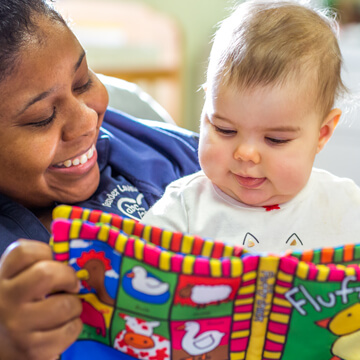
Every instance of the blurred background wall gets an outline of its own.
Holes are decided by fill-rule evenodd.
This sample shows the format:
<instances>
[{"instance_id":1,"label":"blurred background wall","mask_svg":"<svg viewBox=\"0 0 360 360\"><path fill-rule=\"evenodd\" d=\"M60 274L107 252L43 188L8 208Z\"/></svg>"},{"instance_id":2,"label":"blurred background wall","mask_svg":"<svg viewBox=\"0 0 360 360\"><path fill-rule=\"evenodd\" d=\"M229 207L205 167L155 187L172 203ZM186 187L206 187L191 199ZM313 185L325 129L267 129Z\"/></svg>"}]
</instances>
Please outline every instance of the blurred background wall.
<instances>
[{"instance_id":1,"label":"blurred background wall","mask_svg":"<svg viewBox=\"0 0 360 360\"><path fill-rule=\"evenodd\" d=\"M178 125L197 132L203 101L203 93L200 88L205 79L205 71L213 34L219 22L227 16L235 5L242 0L57 0L56 4L65 17L70 18L73 29L86 50L89 64L95 72L117 77L138 84L165 108ZM316 159L315 166L327 169L336 174L353 178L360 186L360 167L353 163L360 155L360 96L354 104L353 109L347 110L336 130L335 135ZM310 0L311 2L332 7L337 12L340 25L340 44L344 59L343 77L347 86L355 93L360 93L360 0Z\"/></svg>"},{"instance_id":2,"label":"blurred background wall","mask_svg":"<svg viewBox=\"0 0 360 360\"><path fill-rule=\"evenodd\" d=\"M96 72L118 77L138 84L159 102L170 114L178 125L197 131L203 99L203 92L198 90L203 82L211 38L218 22L228 15L236 0L57 0L56 5L66 18L70 19L74 31L86 50L89 64Z\"/></svg>"}]
</instances>

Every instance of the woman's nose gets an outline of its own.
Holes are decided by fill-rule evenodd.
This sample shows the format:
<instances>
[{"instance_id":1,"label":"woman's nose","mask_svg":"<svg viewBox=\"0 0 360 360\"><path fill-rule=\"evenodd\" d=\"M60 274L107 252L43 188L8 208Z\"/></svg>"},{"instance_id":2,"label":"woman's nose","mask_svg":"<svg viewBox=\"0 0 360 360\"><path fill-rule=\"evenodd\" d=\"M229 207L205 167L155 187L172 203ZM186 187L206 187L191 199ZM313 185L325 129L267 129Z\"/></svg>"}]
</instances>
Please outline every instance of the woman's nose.
<instances>
[{"instance_id":1,"label":"woman's nose","mask_svg":"<svg viewBox=\"0 0 360 360\"><path fill-rule=\"evenodd\" d=\"M241 161L248 162L250 161L254 163L254 164L258 164L260 162L261 158L259 151L258 151L254 145L250 144L240 144L235 150L233 155L235 160L239 160Z\"/></svg>"},{"instance_id":2,"label":"woman's nose","mask_svg":"<svg viewBox=\"0 0 360 360\"><path fill-rule=\"evenodd\" d=\"M63 141L70 141L77 138L84 136L92 136L97 129L98 121L98 116L97 112L93 109L89 107L84 103L77 101L68 106L70 110L63 115L65 116L63 129L62 133L62 137Z\"/></svg>"}]
</instances>

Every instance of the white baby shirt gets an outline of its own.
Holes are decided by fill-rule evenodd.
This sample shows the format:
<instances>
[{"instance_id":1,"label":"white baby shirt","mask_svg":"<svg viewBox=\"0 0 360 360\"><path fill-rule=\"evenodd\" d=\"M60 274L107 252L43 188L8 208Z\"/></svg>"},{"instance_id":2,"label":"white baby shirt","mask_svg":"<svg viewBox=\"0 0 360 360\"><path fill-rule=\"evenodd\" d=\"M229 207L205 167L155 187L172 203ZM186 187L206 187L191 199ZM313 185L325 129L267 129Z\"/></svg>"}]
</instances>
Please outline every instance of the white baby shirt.
<instances>
[{"instance_id":1,"label":"white baby shirt","mask_svg":"<svg viewBox=\"0 0 360 360\"><path fill-rule=\"evenodd\" d=\"M167 187L164 195L146 214L141 222L169 230L182 232L222 241L229 244L243 246L249 251L279 253L288 250L312 249L322 247L332 247L350 243L360 242L360 189L352 180L337 177L324 170L313 169L308 183L300 193L290 201L279 206L265 207L254 207L245 205L230 197L209 181L202 171L182 178L172 183Z\"/></svg>"}]
</instances>

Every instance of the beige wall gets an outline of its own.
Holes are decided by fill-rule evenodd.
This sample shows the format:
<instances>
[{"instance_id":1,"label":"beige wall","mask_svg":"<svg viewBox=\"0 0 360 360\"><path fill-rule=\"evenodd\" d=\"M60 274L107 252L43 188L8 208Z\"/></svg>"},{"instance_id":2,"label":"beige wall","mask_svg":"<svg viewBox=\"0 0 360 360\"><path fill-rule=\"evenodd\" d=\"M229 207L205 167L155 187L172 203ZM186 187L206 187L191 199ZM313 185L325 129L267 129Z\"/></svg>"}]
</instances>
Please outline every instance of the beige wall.
<instances>
[{"instance_id":1,"label":"beige wall","mask_svg":"<svg viewBox=\"0 0 360 360\"><path fill-rule=\"evenodd\" d=\"M203 96L202 92L197 91L204 80L204 76L208 54L209 54L211 37L216 27L217 23L229 14L230 10L236 2L233 0L133 0L136 1L141 1L169 14L175 17L183 31L184 46L183 73L183 105L182 124L187 128L194 130L198 130L198 123L203 101Z\"/></svg>"},{"instance_id":2,"label":"beige wall","mask_svg":"<svg viewBox=\"0 0 360 360\"><path fill-rule=\"evenodd\" d=\"M175 91L168 91L166 87L162 87L162 95L157 98L145 84L138 80L138 83L166 108L171 107L168 111L181 126L197 131L203 100L203 93L199 89L204 80L211 39L216 27L217 23L227 16L238 0L105 0L57 0L56 3L64 15L73 19L75 32L77 24L81 24L89 41L87 44L82 41L88 52L89 64L95 71L104 73L108 75L119 76L131 81L131 77L122 76L121 69L125 64L111 56L112 49L110 44L106 49L107 55L103 56L105 52L103 46L92 48L94 41L103 42L99 39L102 35L107 45L111 39L116 36L116 23L120 27L124 26L126 22L139 29L137 36L142 36L142 30L146 32L143 37L152 36L141 26L144 21L139 20L139 16L130 11L137 3L141 3L173 19L177 23L180 33L182 51L180 63L180 88L177 86ZM140 59L144 67L145 53L133 59L134 54L127 52L125 57L123 52L118 54L123 60L132 59L131 64L136 64ZM105 63L114 60L119 66L119 73L111 71L106 71ZM172 97L180 102L175 106L171 105ZM106 34L99 31L100 26L105 26ZM98 60L103 66L95 66ZM137 21L141 23L137 27ZM153 76L157 76L155 71ZM113 2L116 6L112 7Z\"/></svg>"}]
</instances>

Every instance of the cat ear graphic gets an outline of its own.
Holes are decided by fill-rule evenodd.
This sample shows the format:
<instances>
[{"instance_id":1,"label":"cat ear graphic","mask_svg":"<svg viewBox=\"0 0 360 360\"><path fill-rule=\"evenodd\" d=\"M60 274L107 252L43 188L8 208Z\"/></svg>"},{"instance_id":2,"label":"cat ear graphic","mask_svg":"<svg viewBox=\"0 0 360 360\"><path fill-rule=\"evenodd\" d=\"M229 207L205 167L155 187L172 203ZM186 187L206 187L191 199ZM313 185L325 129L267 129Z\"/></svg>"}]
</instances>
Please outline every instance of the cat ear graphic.
<instances>
[{"instance_id":1,"label":"cat ear graphic","mask_svg":"<svg viewBox=\"0 0 360 360\"><path fill-rule=\"evenodd\" d=\"M302 242L296 233L294 233L287 239L286 244L287 244L291 246L299 246L299 245L303 246L303 244Z\"/></svg>"},{"instance_id":2,"label":"cat ear graphic","mask_svg":"<svg viewBox=\"0 0 360 360\"><path fill-rule=\"evenodd\" d=\"M259 244L259 242L255 236L248 232L245 236L243 241L243 245L247 247L247 248L251 248L255 246L257 244Z\"/></svg>"}]
</instances>

